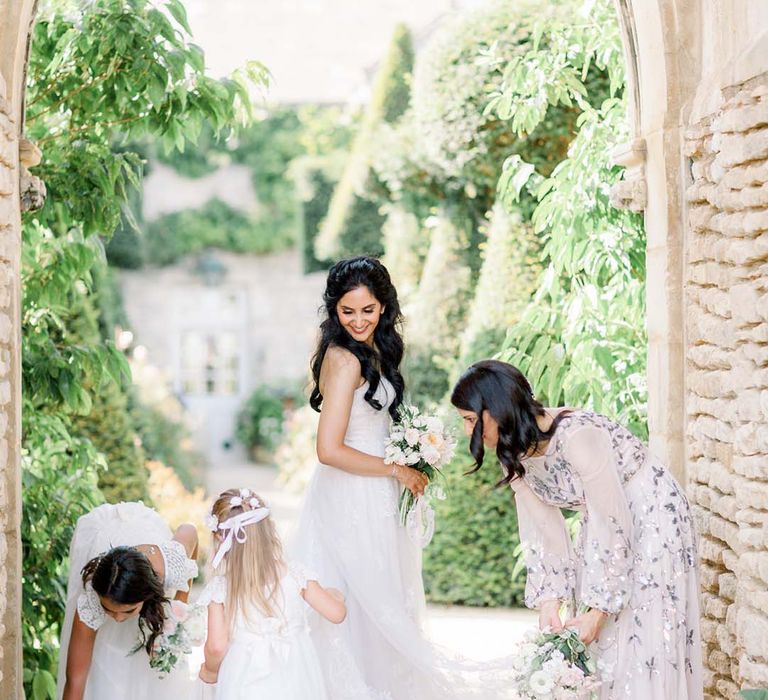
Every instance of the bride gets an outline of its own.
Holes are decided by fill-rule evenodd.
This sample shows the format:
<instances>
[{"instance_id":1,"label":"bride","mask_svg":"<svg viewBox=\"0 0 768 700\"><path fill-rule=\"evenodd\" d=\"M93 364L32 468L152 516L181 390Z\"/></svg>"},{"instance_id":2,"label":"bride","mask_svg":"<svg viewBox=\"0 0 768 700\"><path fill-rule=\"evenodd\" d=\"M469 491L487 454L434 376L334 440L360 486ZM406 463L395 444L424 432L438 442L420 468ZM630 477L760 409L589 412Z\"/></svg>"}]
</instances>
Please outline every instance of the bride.
<instances>
[{"instance_id":1,"label":"bride","mask_svg":"<svg viewBox=\"0 0 768 700\"><path fill-rule=\"evenodd\" d=\"M188 698L194 687L192 678L179 667L163 679L150 667L148 655L156 638L163 631L169 595L186 602L190 580L197 575L197 534L193 525L182 525L173 533L156 512L140 503L103 504L78 520L70 549L70 567L66 610L62 633L57 689L58 700L127 700L134 697L146 700L164 700L169 697ZM141 648L135 654L131 652L141 643Z\"/></svg>"},{"instance_id":2,"label":"bride","mask_svg":"<svg viewBox=\"0 0 768 700\"><path fill-rule=\"evenodd\" d=\"M318 573L319 578L344 592L348 613L346 621L336 626L317 620L313 631L330 696L337 700L447 700L466 697L501 698L487 687L473 691L464 683L468 667L436 649L422 635L421 622L425 607L419 548L411 542L398 520L398 499L402 486L419 496L427 485L424 474L403 464L384 464L384 443L403 398L404 382L399 370L404 345L398 330L401 317L397 294L385 267L375 258L359 257L338 262L329 271L324 297L325 317L312 367L314 383L310 403L320 414L317 441L319 464L309 486L297 538L297 556Z\"/></svg>"}]
</instances>

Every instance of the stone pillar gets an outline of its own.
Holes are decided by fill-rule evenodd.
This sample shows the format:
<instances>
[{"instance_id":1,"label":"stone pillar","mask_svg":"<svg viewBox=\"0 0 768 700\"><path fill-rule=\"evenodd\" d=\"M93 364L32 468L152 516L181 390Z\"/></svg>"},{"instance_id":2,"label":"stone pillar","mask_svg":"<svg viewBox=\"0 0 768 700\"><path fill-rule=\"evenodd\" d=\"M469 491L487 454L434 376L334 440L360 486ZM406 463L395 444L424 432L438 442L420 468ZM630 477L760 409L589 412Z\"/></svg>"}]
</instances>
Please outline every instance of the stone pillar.
<instances>
[{"instance_id":1,"label":"stone pillar","mask_svg":"<svg viewBox=\"0 0 768 700\"><path fill-rule=\"evenodd\" d=\"M723 107L688 130L686 144L693 181L687 191L688 215L686 298L687 425L689 493L696 512L701 536L703 636L707 675L705 686L708 698L737 699L739 687L768 687L768 73L725 91Z\"/></svg>"},{"instance_id":2,"label":"stone pillar","mask_svg":"<svg viewBox=\"0 0 768 700\"><path fill-rule=\"evenodd\" d=\"M20 472L18 458L19 429L20 425L19 404L14 401L13 388L18 391L19 348L20 344L18 311L19 299L18 258L20 248L18 142L16 125L12 117L5 81L0 74L0 636L2 643L0 654L0 696L11 698L16 696L20 683L21 647L19 635L21 594L20 577L20 541L19 530L21 515Z\"/></svg>"},{"instance_id":3,"label":"stone pillar","mask_svg":"<svg viewBox=\"0 0 768 700\"><path fill-rule=\"evenodd\" d=\"M22 698L21 589L21 476L20 465L21 419L20 258L21 249L19 136L22 131L24 81L30 28L36 0L0 0L0 699L14 700Z\"/></svg>"}]
</instances>

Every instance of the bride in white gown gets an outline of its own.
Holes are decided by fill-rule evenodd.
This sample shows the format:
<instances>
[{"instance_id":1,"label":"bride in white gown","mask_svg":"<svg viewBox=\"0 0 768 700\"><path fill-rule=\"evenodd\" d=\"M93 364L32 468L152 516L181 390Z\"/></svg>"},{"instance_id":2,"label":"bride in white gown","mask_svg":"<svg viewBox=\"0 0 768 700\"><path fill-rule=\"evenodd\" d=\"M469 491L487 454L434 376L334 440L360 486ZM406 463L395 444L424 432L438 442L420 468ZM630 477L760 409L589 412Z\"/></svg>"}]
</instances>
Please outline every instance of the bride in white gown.
<instances>
[{"instance_id":1,"label":"bride in white gown","mask_svg":"<svg viewBox=\"0 0 768 700\"><path fill-rule=\"evenodd\" d=\"M57 690L57 698L67 700L166 700L192 698L196 685L181 663L166 678L160 678L157 671L150 667L148 655L144 649L131 653L140 640L151 641L152 635L163 627L167 598L181 591L176 597L185 601L190 579L196 576L197 535L193 525L181 525L174 534L156 512L140 503L129 502L99 506L78 520L70 549L70 570L65 618L62 631Z\"/></svg>"},{"instance_id":2,"label":"bride in white gown","mask_svg":"<svg viewBox=\"0 0 768 700\"><path fill-rule=\"evenodd\" d=\"M349 616L340 626L317 621L313 631L331 700L445 700L474 697L489 700L505 696L497 680L485 679L484 688L470 675L470 664L458 661L426 641L420 628L425 605L419 549L410 541L397 516L401 485L419 495L427 484L424 475L408 466L384 464L384 442L389 433L390 421L402 401L404 382L398 370L404 347L396 328L401 319L396 292L383 265L375 259L363 257L340 261L330 270L324 299L327 316L322 325L320 345L313 361L314 389L310 403L321 412L316 446L320 463L309 486L297 538L297 556L319 574L319 578L344 592Z\"/></svg>"}]
</instances>

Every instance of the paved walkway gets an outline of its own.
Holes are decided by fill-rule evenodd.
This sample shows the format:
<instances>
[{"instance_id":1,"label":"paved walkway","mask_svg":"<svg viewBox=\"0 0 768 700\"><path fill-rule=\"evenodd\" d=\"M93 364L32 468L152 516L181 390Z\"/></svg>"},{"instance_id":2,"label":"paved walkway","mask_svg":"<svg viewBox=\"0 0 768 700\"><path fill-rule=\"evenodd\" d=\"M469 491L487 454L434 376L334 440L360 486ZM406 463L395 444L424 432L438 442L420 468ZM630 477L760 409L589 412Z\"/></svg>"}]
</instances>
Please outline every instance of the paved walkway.
<instances>
[{"instance_id":1,"label":"paved walkway","mask_svg":"<svg viewBox=\"0 0 768 700\"><path fill-rule=\"evenodd\" d=\"M427 629L430 637L437 643L478 660L493 658L513 653L524 631L536 623L536 614L524 609L496 609L430 605L428 611ZM287 541L295 531L301 506L301 496L283 489L276 481L276 470L270 466L234 463L221 465L208 471L206 475L206 487L211 496L232 487L248 487L254 489L270 504L282 538Z\"/></svg>"}]
</instances>

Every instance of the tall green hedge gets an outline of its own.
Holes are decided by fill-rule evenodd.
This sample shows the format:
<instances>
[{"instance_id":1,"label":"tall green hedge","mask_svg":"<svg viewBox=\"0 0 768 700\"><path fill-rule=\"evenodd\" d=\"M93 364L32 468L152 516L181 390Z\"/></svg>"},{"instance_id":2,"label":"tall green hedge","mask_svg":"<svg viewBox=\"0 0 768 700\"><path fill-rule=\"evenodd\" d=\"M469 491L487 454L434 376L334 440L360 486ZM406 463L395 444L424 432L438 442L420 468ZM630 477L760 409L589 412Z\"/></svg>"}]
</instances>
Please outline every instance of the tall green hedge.
<instances>
[{"instance_id":1,"label":"tall green hedge","mask_svg":"<svg viewBox=\"0 0 768 700\"><path fill-rule=\"evenodd\" d=\"M90 440L98 452L104 456L107 468L99 473L98 485L108 502L133 501L140 500L149 503L148 480L148 473L145 466L145 457L140 445L126 395L115 385L110 385L93 397L93 409L89 415L76 417L73 422L76 434Z\"/></svg>"},{"instance_id":2,"label":"tall green hedge","mask_svg":"<svg viewBox=\"0 0 768 700\"><path fill-rule=\"evenodd\" d=\"M423 571L426 593L432 602L484 606L513 606L522 604L525 582L525 571L519 562L519 539L517 517L512 491L509 487L496 489L494 485L501 477L500 467L491 454L480 471L472 475L462 475L472 465L465 438L459 442L456 458L445 472L447 500L435 502L436 518L436 530L433 542L424 550Z\"/></svg>"},{"instance_id":3,"label":"tall green hedge","mask_svg":"<svg viewBox=\"0 0 768 700\"><path fill-rule=\"evenodd\" d=\"M376 128L380 123L395 123L408 107L410 92L410 77L413 69L414 55L411 34L405 25L398 25L395 30L388 53L380 68L374 85L372 98L355 141L344 173L334 192L328 211L315 244L317 255L321 260L359 254L382 255L381 229L386 217L379 212L380 202L376 192L380 186L370 166L371 153L375 146L374 136Z\"/></svg>"}]
</instances>

